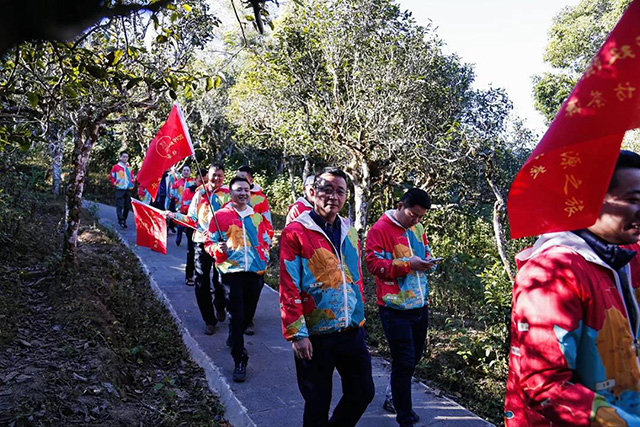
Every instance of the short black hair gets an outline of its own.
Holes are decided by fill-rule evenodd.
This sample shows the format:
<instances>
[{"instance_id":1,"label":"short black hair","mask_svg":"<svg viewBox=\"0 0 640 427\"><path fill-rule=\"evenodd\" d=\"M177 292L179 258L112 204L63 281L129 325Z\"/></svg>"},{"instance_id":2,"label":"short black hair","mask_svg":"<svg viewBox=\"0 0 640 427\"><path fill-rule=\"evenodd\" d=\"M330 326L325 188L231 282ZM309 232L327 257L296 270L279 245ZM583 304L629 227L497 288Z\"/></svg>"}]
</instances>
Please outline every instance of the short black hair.
<instances>
[{"instance_id":1,"label":"short black hair","mask_svg":"<svg viewBox=\"0 0 640 427\"><path fill-rule=\"evenodd\" d=\"M610 190L616 187L618 183L616 177L616 173L618 170L629 169L640 169L640 155L632 151L628 150L621 150L613 172L611 180L609 186L609 190Z\"/></svg>"},{"instance_id":2,"label":"short black hair","mask_svg":"<svg viewBox=\"0 0 640 427\"><path fill-rule=\"evenodd\" d=\"M424 190L417 188L411 188L405 192L400 201L404 206L410 208L416 205L418 205L428 210L431 206L431 202L428 194Z\"/></svg>"},{"instance_id":3,"label":"short black hair","mask_svg":"<svg viewBox=\"0 0 640 427\"><path fill-rule=\"evenodd\" d=\"M209 170L213 169L214 170L220 170L225 171L225 169L223 165L219 163L212 163L209 168Z\"/></svg>"},{"instance_id":4,"label":"short black hair","mask_svg":"<svg viewBox=\"0 0 640 427\"><path fill-rule=\"evenodd\" d=\"M254 175L254 171L251 167L247 165L243 165L236 170L239 172L245 172L249 174L252 178Z\"/></svg>"},{"instance_id":5,"label":"short black hair","mask_svg":"<svg viewBox=\"0 0 640 427\"><path fill-rule=\"evenodd\" d=\"M251 185L247 179L243 177L239 177L237 176L233 178L232 178L229 183L229 189L237 182L246 182L247 184Z\"/></svg>"},{"instance_id":6,"label":"short black hair","mask_svg":"<svg viewBox=\"0 0 640 427\"><path fill-rule=\"evenodd\" d=\"M120 157L124 154L128 155L129 157L129 154L127 150L124 150L120 152L119 157Z\"/></svg>"},{"instance_id":7,"label":"short black hair","mask_svg":"<svg viewBox=\"0 0 640 427\"><path fill-rule=\"evenodd\" d=\"M328 167L326 168L325 168L319 173L315 175L314 183L314 187L318 186L319 179L322 175L327 174L337 177L343 178L347 183L348 179L346 174L343 170L336 167Z\"/></svg>"},{"instance_id":8,"label":"short black hair","mask_svg":"<svg viewBox=\"0 0 640 427\"><path fill-rule=\"evenodd\" d=\"M199 175L203 177L207 175L208 174L208 170L204 168L201 168L199 171Z\"/></svg>"}]
</instances>

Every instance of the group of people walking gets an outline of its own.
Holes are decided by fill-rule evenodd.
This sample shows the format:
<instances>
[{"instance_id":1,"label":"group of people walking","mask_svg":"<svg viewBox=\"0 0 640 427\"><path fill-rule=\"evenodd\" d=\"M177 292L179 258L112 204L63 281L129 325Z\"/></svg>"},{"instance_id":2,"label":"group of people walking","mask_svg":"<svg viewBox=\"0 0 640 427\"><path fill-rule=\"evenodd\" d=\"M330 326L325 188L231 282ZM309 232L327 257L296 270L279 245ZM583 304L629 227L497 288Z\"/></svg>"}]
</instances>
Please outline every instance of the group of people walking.
<instances>
[{"instance_id":1,"label":"group of people walking","mask_svg":"<svg viewBox=\"0 0 640 427\"><path fill-rule=\"evenodd\" d=\"M545 234L516 257L519 269L514 284L509 372L504 419L507 426L611 426L640 425L640 379L638 335L640 331L640 259L638 241L640 234L640 155L622 150L596 223L585 229ZM339 216L348 196L348 178L341 169L329 168L304 182L304 195L290 207L280 241L279 295L284 339L292 342L298 385L305 402L303 426L354 426L374 397L370 355L366 345L361 247L358 234L348 219ZM250 329L268 263L274 233L267 198L252 181L253 170L242 167L225 187L223 165L211 165L202 185L185 190L181 195L191 197L186 213L171 213L167 216L193 228L196 296L208 334L214 333L216 324L230 314L228 344L235 362L234 381L245 381L248 356L243 337ZM376 298L380 319L391 352L392 370L384 408L395 413L399 426L413 426L420 419L412 409L411 378L423 352L429 316L427 302L429 289L427 275L440 260L432 256L421 222L431 203L423 189L408 189L395 208L383 213L367 234L364 255L366 267L376 280ZM119 224L126 227L126 193L133 180L123 155L112 171ZM329 414L334 369L341 375L343 394L333 413ZM212 302L210 274L213 267L214 297ZM191 273L187 262L187 285Z\"/></svg>"},{"instance_id":2,"label":"group of people walking","mask_svg":"<svg viewBox=\"0 0 640 427\"><path fill-rule=\"evenodd\" d=\"M349 220L339 215L348 197L347 175L340 169L328 168L304 181L304 194L290 207L280 241L280 301L284 339L292 342L299 389L305 401L303 425L308 426L337 425L355 425L375 395L370 356L365 340L364 296L359 236ZM245 382L249 355L244 344L244 334L254 334L253 320L263 284L274 233L267 197L253 181L253 170L247 166L240 167L226 187L224 166L213 163L204 176L204 183L196 187L183 177L174 182L184 186L178 205L189 208L166 213L167 218L185 225L188 241L193 243L193 253L187 251L186 284L193 280L197 301L205 326L205 334L215 334L217 324L229 317L229 332L227 340L234 362L233 381ZM421 221L430 206L429 196L422 190L415 188L406 192L396 209L385 212L369 232L365 251L368 269L376 276L377 298L382 324L392 352L392 372L384 408L396 413L400 426L413 426L419 419L411 405L411 377L423 351L428 321L427 297L429 289L426 274L435 267ZM332 377L335 369L342 377L343 397L329 418Z\"/></svg>"}]
</instances>

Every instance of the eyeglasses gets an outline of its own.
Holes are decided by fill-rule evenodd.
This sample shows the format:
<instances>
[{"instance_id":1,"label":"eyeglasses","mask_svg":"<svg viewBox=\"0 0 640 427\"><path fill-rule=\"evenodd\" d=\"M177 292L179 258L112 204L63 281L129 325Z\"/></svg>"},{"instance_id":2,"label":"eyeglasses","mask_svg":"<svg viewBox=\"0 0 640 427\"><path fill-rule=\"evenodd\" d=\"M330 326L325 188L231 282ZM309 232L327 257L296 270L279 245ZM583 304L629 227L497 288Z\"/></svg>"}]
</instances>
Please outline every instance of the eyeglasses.
<instances>
[{"instance_id":1,"label":"eyeglasses","mask_svg":"<svg viewBox=\"0 0 640 427\"><path fill-rule=\"evenodd\" d=\"M330 186L328 186L324 187L316 188L317 193L320 195L324 195L328 197L335 195L340 198L343 198L347 196L348 192L345 190L340 188L336 189Z\"/></svg>"}]
</instances>

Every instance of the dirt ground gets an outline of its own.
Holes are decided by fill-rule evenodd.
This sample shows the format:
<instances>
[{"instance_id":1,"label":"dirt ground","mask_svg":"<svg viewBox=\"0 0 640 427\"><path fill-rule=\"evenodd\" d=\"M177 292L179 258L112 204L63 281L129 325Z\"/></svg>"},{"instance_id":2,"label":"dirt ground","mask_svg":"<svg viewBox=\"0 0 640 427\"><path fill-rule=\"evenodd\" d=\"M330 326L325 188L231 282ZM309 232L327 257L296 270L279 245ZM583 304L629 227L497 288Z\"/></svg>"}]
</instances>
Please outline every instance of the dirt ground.
<instances>
[{"instance_id":1,"label":"dirt ground","mask_svg":"<svg viewBox=\"0 0 640 427\"><path fill-rule=\"evenodd\" d=\"M5 223L0 231L0 274L3 278L0 287L0 419L0 425L17 426L37 425L164 426L196 425L201 426L228 426L218 399L209 391L202 370L189 358L171 316L155 298L133 255L106 231L96 226L91 215L84 215L80 238L78 271L69 275L59 271L62 217L64 209L61 201L44 195L29 202L30 209L10 227Z\"/></svg>"}]
</instances>

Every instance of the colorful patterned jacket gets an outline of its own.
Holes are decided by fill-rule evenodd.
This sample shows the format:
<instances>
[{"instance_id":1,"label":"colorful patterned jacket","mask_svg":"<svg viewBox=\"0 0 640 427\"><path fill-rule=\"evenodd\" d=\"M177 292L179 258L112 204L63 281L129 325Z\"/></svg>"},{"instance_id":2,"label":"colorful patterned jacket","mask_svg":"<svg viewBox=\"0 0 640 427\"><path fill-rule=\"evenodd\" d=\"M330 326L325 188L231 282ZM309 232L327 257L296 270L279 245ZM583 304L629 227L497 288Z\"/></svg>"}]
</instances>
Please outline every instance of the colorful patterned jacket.
<instances>
[{"instance_id":1,"label":"colorful patterned jacket","mask_svg":"<svg viewBox=\"0 0 640 427\"><path fill-rule=\"evenodd\" d=\"M181 178L173 184L171 188L170 197L176 202L176 206L179 207L181 206L182 196L186 188L190 186L195 182L195 178Z\"/></svg>"},{"instance_id":2,"label":"colorful patterned jacket","mask_svg":"<svg viewBox=\"0 0 640 427\"><path fill-rule=\"evenodd\" d=\"M505 427L552 426L640 426L640 372L634 342L638 332L638 325L631 327L621 292L625 282L595 254L582 238L569 232L543 234L533 247L523 250L516 258L519 268L514 287L511 326L511 348L505 407ZM624 269L636 309L640 293L640 253ZM631 249L639 249L636 244Z\"/></svg>"},{"instance_id":3,"label":"colorful patterned jacket","mask_svg":"<svg viewBox=\"0 0 640 427\"><path fill-rule=\"evenodd\" d=\"M250 204L253 208L255 212L259 213L269 222L271 226L271 230L270 239L273 239L272 217L267 197L264 193L261 187L254 183L250 191Z\"/></svg>"},{"instance_id":4,"label":"colorful patterned jacket","mask_svg":"<svg viewBox=\"0 0 640 427\"><path fill-rule=\"evenodd\" d=\"M152 202L152 196L144 187L140 186L138 188L138 199L142 202L146 204L151 204Z\"/></svg>"},{"instance_id":5,"label":"colorful patterned jacket","mask_svg":"<svg viewBox=\"0 0 640 427\"><path fill-rule=\"evenodd\" d=\"M426 272L411 271L409 260L414 255L419 257L423 260L431 256L423 225L419 223L410 229L405 229L393 216L394 209L383 214L377 222L372 226L367 235L365 251L365 257L368 271L376 277L377 305L400 310L407 310L422 307L427 304L429 288Z\"/></svg>"},{"instance_id":6,"label":"colorful patterned jacket","mask_svg":"<svg viewBox=\"0 0 640 427\"><path fill-rule=\"evenodd\" d=\"M214 213L215 217L220 228L219 231L213 219L209 225L209 233L204 245L206 251L214 258L218 271L224 274L244 272L253 272L261 275L265 272L269 259L269 249L272 243L269 236L271 224L260 214L255 212L251 206L247 206L246 210L238 213L231 203L227 205ZM226 252L221 251L218 244L225 240L227 247Z\"/></svg>"},{"instance_id":7,"label":"colorful patterned jacket","mask_svg":"<svg viewBox=\"0 0 640 427\"><path fill-rule=\"evenodd\" d=\"M176 213L176 219L196 229L196 233L193 234L193 242L198 243L204 243L209 229L209 223L212 217L209 201L204 186L199 186L191 202L187 214ZM211 196L214 210L218 210L229 200L229 191L227 186L222 186L214 191L211 184L207 184L208 191Z\"/></svg>"},{"instance_id":8,"label":"colorful patterned jacket","mask_svg":"<svg viewBox=\"0 0 640 427\"><path fill-rule=\"evenodd\" d=\"M364 300L360 259L360 246L357 233L347 219L337 218L341 223L341 237L340 256L322 229L313 221L308 212L304 212L283 230L280 243L280 304L284 339L296 341L311 335L331 333L364 326Z\"/></svg>"},{"instance_id":9,"label":"colorful patterned jacket","mask_svg":"<svg viewBox=\"0 0 640 427\"><path fill-rule=\"evenodd\" d=\"M110 180L113 185L119 190L129 190L134 188L135 175L128 163L125 167L119 162L112 167L110 175Z\"/></svg>"},{"instance_id":10,"label":"colorful patterned jacket","mask_svg":"<svg viewBox=\"0 0 640 427\"><path fill-rule=\"evenodd\" d=\"M285 225L287 225L304 212L309 211L313 209L313 205L304 197L299 197L293 204L288 207L288 213L287 213Z\"/></svg>"},{"instance_id":11,"label":"colorful patterned jacket","mask_svg":"<svg viewBox=\"0 0 640 427\"><path fill-rule=\"evenodd\" d=\"M195 186L193 185L186 187L182 195L179 208L179 212L183 214L187 214L190 205L192 200L196 193L197 189L193 190L194 191L190 190Z\"/></svg>"}]
</instances>

